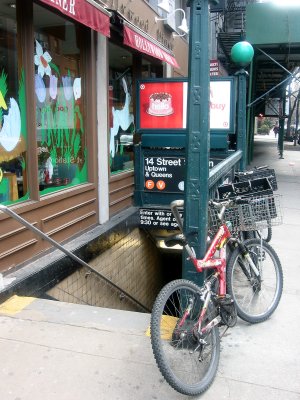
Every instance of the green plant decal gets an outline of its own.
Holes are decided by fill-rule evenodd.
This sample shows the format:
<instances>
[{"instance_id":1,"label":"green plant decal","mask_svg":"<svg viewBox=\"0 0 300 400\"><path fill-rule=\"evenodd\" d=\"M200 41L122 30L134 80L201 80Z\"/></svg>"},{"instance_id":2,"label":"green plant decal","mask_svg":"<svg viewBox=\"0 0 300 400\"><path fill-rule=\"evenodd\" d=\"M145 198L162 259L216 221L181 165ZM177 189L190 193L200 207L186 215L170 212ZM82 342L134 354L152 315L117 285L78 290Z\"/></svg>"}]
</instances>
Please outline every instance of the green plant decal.
<instances>
[{"instance_id":1,"label":"green plant decal","mask_svg":"<svg viewBox=\"0 0 300 400\"><path fill-rule=\"evenodd\" d=\"M59 67L52 62L51 55L42 49L41 45L36 41L36 52L35 65L37 66L36 73L40 73L40 76L36 75L38 87L37 97L39 101L38 105L39 119L40 124L39 128L41 144L46 150L44 158L39 158L45 163L50 158L53 167L57 167L62 173L61 178L71 179L72 185L87 181L86 152L82 145L84 130L84 122L80 107L81 97L81 78L74 78L68 68L66 76L62 75ZM49 61L45 69L39 62L39 57L46 54ZM44 193L48 192L48 188L41 192ZM52 188L53 191L58 188Z\"/></svg>"},{"instance_id":2,"label":"green plant decal","mask_svg":"<svg viewBox=\"0 0 300 400\"><path fill-rule=\"evenodd\" d=\"M5 99L7 92L7 74L2 70L0 78L0 91L3 97L3 99ZM3 111L1 106L0 108L0 121L2 121L3 115Z\"/></svg>"}]
</instances>

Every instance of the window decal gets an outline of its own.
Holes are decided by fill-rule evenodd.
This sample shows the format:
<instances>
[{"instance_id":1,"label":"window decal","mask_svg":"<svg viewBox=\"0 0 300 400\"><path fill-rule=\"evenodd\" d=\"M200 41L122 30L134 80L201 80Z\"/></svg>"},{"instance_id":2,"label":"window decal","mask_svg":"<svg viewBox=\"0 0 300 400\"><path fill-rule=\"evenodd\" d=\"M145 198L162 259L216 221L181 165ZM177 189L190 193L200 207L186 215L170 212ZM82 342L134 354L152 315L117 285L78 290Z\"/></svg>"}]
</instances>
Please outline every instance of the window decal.
<instances>
[{"instance_id":1,"label":"window decal","mask_svg":"<svg viewBox=\"0 0 300 400\"><path fill-rule=\"evenodd\" d=\"M34 57L34 62L36 66L35 83L35 91L37 99L38 147L39 161L39 171L40 189L43 194L68 186L72 186L87 181L86 151L83 138L84 130L83 118L81 108L81 100L82 94L81 81L81 77L74 77L68 68L67 74L62 74L59 67L53 62L53 58L49 51L44 51L42 45L35 39L36 47L36 53Z\"/></svg>"},{"instance_id":2,"label":"window decal","mask_svg":"<svg viewBox=\"0 0 300 400\"><path fill-rule=\"evenodd\" d=\"M122 83L123 89L125 93L125 101L121 109L112 108L112 112L113 126L111 127L110 142L110 153L112 158L115 157L116 150L115 137L119 132L120 127L123 131L127 131L131 124L134 124L134 117L132 113L131 114L129 109L131 101L131 96L129 92L125 78L122 78Z\"/></svg>"}]
</instances>

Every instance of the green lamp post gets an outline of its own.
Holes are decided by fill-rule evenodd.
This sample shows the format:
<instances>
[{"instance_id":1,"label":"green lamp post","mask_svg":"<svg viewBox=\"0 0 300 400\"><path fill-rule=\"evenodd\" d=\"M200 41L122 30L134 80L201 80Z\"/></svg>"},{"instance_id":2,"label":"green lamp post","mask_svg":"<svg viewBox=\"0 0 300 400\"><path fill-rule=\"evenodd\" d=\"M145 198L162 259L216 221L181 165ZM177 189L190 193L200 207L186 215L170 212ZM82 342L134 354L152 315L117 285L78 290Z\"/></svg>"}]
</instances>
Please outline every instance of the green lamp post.
<instances>
[{"instance_id":1,"label":"green lamp post","mask_svg":"<svg viewBox=\"0 0 300 400\"><path fill-rule=\"evenodd\" d=\"M246 82L248 74L244 68L252 61L254 54L254 50L252 46L248 41L242 41L237 43L232 47L231 52L231 60L242 68L235 74L238 80L238 93L237 116L237 149L242 151L243 155L240 164L240 170L245 170L247 163L247 143L246 120L246 95L247 87Z\"/></svg>"}]
</instances>

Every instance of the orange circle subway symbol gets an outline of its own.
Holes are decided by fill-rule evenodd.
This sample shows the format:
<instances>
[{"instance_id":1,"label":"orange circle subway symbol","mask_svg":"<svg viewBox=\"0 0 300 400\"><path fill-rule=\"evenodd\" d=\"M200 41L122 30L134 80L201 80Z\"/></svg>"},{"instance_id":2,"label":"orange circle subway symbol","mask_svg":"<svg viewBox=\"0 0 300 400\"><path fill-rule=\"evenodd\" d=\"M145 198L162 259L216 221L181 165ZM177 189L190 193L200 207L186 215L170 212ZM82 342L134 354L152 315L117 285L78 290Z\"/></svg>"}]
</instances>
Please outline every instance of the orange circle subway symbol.
<instances>
[{"instance_id":1,"label":"orange circle subway symbol","mask_svg":"<svg viewBox=\"0 0 300 400\"><path fill-rule=\"evenodd\" d=\"M155 185L153 181L151 180L147 180L145 183L146 188L150 190L154 188Z\"/></svg>"},{"instance_id":2,"label":"orange circle subway symbol","mask_svg":"<svg viewBox=\"0 0 300 400\"><path fill-rule=\"evenodd\" d=\"M162 190L164 190L166 186L165 182L161 180L159 180L156 184L157 189Z\"/></svg>"}]
</instances>

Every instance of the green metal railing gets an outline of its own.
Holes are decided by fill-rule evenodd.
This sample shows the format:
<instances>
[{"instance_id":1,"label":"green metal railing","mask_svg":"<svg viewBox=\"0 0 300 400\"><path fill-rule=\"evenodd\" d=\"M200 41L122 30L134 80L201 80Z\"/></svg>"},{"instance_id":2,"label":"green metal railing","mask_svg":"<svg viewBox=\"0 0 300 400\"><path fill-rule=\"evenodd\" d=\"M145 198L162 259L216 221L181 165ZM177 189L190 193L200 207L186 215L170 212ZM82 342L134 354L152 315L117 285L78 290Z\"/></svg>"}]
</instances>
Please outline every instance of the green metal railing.
<instances>
[{"instance_id":1,"label":"green metal railing","mask_svg":"<svg viewBox=\"0 0 300 400\"><path fill-rule=\"evenodd\" d=\"M226 176L232 175L233 178L234 171L239 169L239 164L243 156L243 152L240 150L238 150L224 160L213 168L211 170L209 174L209 197L211 198L215 197L215 194L218 186L222 184Z\"/></svg>"}]
</instances>

